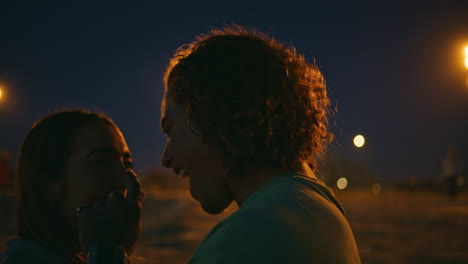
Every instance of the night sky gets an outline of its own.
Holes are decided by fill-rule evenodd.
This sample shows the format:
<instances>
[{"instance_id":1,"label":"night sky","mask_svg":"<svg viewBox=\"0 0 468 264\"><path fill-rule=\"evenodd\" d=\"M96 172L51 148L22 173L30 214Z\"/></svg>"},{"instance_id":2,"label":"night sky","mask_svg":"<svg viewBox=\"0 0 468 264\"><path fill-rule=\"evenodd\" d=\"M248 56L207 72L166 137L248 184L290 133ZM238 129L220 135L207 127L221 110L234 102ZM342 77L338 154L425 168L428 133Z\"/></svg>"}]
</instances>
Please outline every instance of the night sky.
<instances>
[{"instance_id":1,"label":"night sky","mask_svg":"<svg viewBox=\"0 0 468 264\"><path fill-rule=\"evenodd\" d=\"M4 86L0 109L0 149L11 152L14 160L29 129L36 120L49 112L75 106L102 111L111 116L121 128L133 153L137 169L143 171L160 165L160 155L166 140L159 128L160 102L163 88L162 77L169 59L178 47L193 40L195 36L225 24L234 23L257 28L272 35L284 43L293 45L310 61L315 61L325 75L333 104L338 110L330 125L337 138L331 149L350 159L362 161L365 150L375 172L389 179L402 179L414 175L422 180L441 175L441 162L448 147L455 146L460 153L468 171L468 70L464 66L464 46L468 46L468 1L378 1L354 3L357 1L301 1L239 1L235 2L165 1L113 1L97 3L78 1L43 2L39 1L3 1L0 5L0 84ZM363 134L367 140L366 150L357 149L351 144L355 134Z\"/></svg>"}]
</instances>

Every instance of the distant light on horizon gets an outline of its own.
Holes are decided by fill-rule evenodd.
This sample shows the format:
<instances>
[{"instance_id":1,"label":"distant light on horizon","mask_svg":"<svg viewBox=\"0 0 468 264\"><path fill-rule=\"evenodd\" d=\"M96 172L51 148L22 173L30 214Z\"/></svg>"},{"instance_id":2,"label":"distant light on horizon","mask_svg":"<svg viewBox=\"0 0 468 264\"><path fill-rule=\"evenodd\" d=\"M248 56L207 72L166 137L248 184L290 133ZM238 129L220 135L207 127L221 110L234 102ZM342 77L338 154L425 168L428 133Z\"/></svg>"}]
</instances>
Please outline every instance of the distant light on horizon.
<instances>
[{"instance_id":1,"label":"distant light on horizon","mask_svg":"<svg viewBox=\"0 0 468 264\"><path fill-rule=\"evenodd\" d=\"M356 135L353 140L354 145L359 148L363 147L365 143L365 139L364 136L360 135Z\"/></svg>"},{"instance_id":2,"label":"distant light on horizon","mask_svg":"<svg viewBox=\"0 0 468 264\"><path fill-rule=\"evenodd\" d=\"M456 180L457 185L460 187L462 187L464 184L464 177L462 176L458 176Z\"/></svg>"},{"instance_id":3,"label":"distant light on horizon","mask_svg":"<svg viewBox=\"0 0 468 264\"><path fill-rule=\"evenodd\" d=\"M0 83L0 102L2 100L3 92L3 87Z\"/></svg>"},{"instance_id":4,"label":"distant light on horizon","mask_svg":"<svg viewBox=\"0 0 468 264\"><path fill-rule=\"evenodd\" d=\"M371 189L372 193L376 195L380 193L381 191L381 187L380 183L376 183L372 185Z\"/></svg>"},{"instance_id":5,"label":"distant light on horizon","mask_svg":"<svg viewBox=\"0 0 468 264\"><path fill-rule=\"evenodd\" d=\"M468 57L468 46L466 46L465 49L465 56Z\"/></svg>"},{"instance_id":6,"label":"distant light on horizon","mask_svg":"<svg viewBox=\"0 0 468 264\"><path fill-rule=\"evenodd\" d=\"M337 187L342 190L346 188L348 184L348 180L345 178L341 178L337 180Z\"/></svg>"}]
</instances>

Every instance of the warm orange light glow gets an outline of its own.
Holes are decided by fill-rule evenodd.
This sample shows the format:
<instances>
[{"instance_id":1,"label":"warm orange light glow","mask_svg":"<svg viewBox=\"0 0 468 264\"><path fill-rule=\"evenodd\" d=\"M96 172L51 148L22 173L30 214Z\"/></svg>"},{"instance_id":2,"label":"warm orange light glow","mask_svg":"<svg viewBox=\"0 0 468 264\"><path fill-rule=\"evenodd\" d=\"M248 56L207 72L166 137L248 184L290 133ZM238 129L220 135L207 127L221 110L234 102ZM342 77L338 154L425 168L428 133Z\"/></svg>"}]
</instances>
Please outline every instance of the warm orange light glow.
<instances>
[{"instance_id":1,"label":"warm orange light glow","mask_svg":"<svg viewBox=\"0 0 468 264\"><path fill-rule=\"evenodd\" d=\"M0 84L0 102L2 99L3 93L2 88L3 88Z\"/></svg>"},{"instance_id":2,"label":"warm orange light glow","mask_svg":"<svg viewBox=\"0 0 468 264\"><path fill-rule=\"evenodd\" d=\"M468 46L466 46L465 49L465 66L468 70Z\"/></svg>"},{"instance_id":3,"label":"warm orange light glow","mask_svg":"<svg viewBox=\"0 0 468 264\"><path fill-rule=\"evenodd\" d=\"M348 184L348 182L346 178L341 178L339 179L338 179L337 183L337 187L342 190L346 188Z\"/></svg>"},{"instance_id":4,"label":"warm orange light glow","mask_svg":"<svg viewBox=\"0 0 468 264\"><path fill-rule=\"evenodd\" d=\"M363 146L364 146L365 142L365 138L361 135L356 135L353 140L354 145L359 148Z\"/></svg>"}]
</instances>

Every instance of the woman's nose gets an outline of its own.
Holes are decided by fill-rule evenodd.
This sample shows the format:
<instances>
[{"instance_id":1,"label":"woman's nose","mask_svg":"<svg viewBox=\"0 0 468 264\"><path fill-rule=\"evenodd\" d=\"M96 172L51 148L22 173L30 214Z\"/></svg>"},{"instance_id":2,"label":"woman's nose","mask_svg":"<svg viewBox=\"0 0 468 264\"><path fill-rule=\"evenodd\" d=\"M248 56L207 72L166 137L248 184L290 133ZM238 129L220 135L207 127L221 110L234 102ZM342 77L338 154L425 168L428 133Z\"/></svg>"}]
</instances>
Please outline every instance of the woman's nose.
<instances>
[{"instance_id":1,"label":"woman's nose","mask_svg":"<svg viewBox=\"0 0 468 264\"><path fill-rule=\"evenodd\" d=\"M136 173L130 168L126 165L124 161L121 161L119 165L114 167L112 174L114 183L114 185L122 186L129 186L132 182L132 178L136 177Z\"/></svg>"},{"instance_id":2,"label":"woman's nose","mask_svg":"<svg viewBox=\"0 0 468 264\"><path fill-rule=\"evenodd\" d=\"M138 182L138 177L136 173L132 170L131 169L126 172L126 173L127 186L130 186L136 182Z\"/></svg>"},{"instance_id":3,"label":"woman's nose","mask_svg":"<svg viewBox=\"0 0 468 264\"><path fill-rule=\"evenodd\" d=\"M120 170L117 174L114 174L112 180L112 184L113 188L119 189L123 189L126 188L132 184L132 180L130 176L128 175L128 171L124 171Z\"/></svg>"},{"instance_id":4,"label":"woman's nose","mask_svg":"<svg viewBox=\"0 0 468 264\"><path fill-rule=\"evenodd\" d=\"M138 197L142 198L142 197L144 194L143 188L141 183L136 173L132 170L131 169L128 173L128 174L130 180L129 184L127 188L133 188L133 193Z\"/></svg>"}]
</instances>

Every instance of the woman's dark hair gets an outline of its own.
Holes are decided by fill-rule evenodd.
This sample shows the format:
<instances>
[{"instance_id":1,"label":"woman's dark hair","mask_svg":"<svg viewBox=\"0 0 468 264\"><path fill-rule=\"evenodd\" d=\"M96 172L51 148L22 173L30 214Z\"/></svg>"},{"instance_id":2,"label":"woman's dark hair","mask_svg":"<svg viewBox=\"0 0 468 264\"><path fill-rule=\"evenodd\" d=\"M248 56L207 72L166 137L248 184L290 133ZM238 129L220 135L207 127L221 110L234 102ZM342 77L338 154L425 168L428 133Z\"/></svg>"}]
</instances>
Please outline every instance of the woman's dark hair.
<instances>
[{"instance_id":1,"label":"woman's dark hair","mask_svg":"<svg viewBox=\"0 0 468 264\"><path fill-rule=\"evenodd\" d=\"M324 78L318 67L305 61L304 57L296 52L293 47L287 47L265 34L236 25L214 30L208 34L197 37L195 41L179 48L171 60L167 68L164 79L167 98L185 106L188 114L192 131L204 136L207 142L219 147L223 151L227 167L231 169L247 167L251 164L263 163L284 168L294 168L302 162L308 162L315 171L317 159L325 152L326 146L334 137L328 130L328 117L330 101L328 97Z\"/></svg>"},{"instance_id":2,"label":"woman's dark hair","mask_svg":"<svg viewBox=\"0 0 468 264\"><path fill-rule=\"evenodd\" d=\"M79 129L92 122L104 122L118 129L111 119L102 114L83 110L67 110L50 114L35 123L29 132L21 148L18 161L17 169L19 205L18 210L18 236L38 241L51 248L64 257L71 258L76 263L82 263L84 258L80 254L80 248L77 227L68 221L64 213L59 208L55 201L50 201L48 193L52 183L63 178L67 162L72 152L72 145Z\"/></svg>"}]
</instances>

